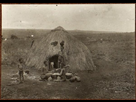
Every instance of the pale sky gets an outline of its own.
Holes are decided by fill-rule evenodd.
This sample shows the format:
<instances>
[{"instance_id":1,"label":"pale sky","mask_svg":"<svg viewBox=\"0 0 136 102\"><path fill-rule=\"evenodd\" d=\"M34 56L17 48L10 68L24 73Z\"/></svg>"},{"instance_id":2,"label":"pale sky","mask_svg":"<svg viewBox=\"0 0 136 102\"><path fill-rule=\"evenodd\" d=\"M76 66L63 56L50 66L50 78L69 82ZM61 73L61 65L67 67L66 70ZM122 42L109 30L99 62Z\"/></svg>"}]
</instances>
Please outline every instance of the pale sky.
<instances>
[{"instance_id":1,"label":"pale sky","mask_svg":"<svg viewBox=\"0 0 136 102\"><path fill-rule=\"evenodd\" d=\"M57 26L61 26L65 28L63 29L70 30L84 30L103 31L108 31L127 32L134 32L135 30L135 4L56 4L58 5L52 4L33 4L29 5L19 4L3 4L2 7L2 27L5 28L24 29L53 29L57 27Z\"/></svg>"}]
</instances>

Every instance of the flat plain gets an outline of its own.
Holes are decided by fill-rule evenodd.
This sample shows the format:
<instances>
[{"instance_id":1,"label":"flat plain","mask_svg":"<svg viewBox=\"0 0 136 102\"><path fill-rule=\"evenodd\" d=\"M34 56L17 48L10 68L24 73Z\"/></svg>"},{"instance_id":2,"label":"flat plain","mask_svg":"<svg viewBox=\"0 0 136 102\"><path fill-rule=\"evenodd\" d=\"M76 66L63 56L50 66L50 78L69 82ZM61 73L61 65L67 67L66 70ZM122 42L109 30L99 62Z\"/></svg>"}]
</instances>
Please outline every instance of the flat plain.
<instances>
[{"instance_id":1,"label":"flat plain","mask_svg":"<svg viewBox=\"0 0 136 102\"><path fill-rule=\"evenodd\" d=\"M85 44L89 49L93 56L92 56L94 63L96 66L96 70L92 72L88 73L87 71L79 71L78 73L81 78L81 83L73 82L75 83L67 82L49 82L47 81L43 82L39 81L41 71L34 69L30 69L30 73L33 77L28 79L26 78L24 84L11 84L12 80L11 78L13 74L17 73L18 69L17 68L18 58L22 57L26 57L29 52L31 44L34 39L39 39L46 35L50 30L24 29L4 29L2 33L2 54L1 75L2 73L1 82L1 98L4 99L135 99L135 32L126 33L112 32L85 31L77 30L69 31L71 35L72 35L79 40ZM35 35L32 39L31 35Z\"/></svg>"}]
</instances>

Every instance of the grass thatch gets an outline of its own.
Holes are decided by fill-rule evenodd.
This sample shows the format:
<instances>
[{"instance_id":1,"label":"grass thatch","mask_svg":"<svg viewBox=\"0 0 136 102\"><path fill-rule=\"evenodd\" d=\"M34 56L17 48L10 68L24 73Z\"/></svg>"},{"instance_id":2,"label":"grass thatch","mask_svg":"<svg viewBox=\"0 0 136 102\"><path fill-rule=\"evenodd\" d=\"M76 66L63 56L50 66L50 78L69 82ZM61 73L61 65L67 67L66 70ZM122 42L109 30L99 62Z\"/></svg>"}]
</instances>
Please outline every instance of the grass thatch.
<instances>
[{"instance_id":1,"label":"grass thatch","mask_svg":"<svg viewBox=\"0 0 136 102\"><path fill-rule=\"evenodd\" d=\"M60 42L64 41L65 42L64 47L64 52L65 58L67 62L70 66L71 70L94 70L95 68L94 64L93 63L92 57L90 52L86 45L85 45L81 42L72 36L65 30L61 27L57 27L57 28L48 33L48 35L40 40L41 41L35 41L27 57L28 57L26 63L29 66L34 66L36 68L40 68L45 65L44 64L43 62L48 58L52 56L57 55L60 50ZM54 42L57 41L58 43L55 47L54 45L53 47L52 42Z\"/></svg>"}]
</instances>

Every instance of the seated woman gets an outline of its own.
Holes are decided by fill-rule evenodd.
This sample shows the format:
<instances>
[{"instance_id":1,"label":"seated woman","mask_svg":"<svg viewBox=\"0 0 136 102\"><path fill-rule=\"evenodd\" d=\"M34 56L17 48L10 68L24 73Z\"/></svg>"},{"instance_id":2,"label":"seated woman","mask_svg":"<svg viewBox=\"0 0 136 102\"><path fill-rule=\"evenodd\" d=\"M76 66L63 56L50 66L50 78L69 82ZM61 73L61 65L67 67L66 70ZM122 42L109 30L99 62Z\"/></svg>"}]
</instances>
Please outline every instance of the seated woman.
<instances>
[{"instance_id":1,"label":"seated woman","mask_svg":"<svg viewBox=\"0 0 136 102\"><path fill-rule=\"evenodd\" d=\"M47 61L44 61L44 65L41 69L41 77L40 75L41 79L40 81L44 81L45 80L45 76L48 71L48 66Z\"/></svg>"},{"instance_id":2,"label":"seated woman","mask_svg":"<svg viewBox=\"0 0 136 102\"><path fill-rule=\"evenodd\" d=\"M42 68L42 74L45 74L47 71L48 70L47 66L48 68L47 61L44 61L44 66Z\"/></svg>"}]
</instances>

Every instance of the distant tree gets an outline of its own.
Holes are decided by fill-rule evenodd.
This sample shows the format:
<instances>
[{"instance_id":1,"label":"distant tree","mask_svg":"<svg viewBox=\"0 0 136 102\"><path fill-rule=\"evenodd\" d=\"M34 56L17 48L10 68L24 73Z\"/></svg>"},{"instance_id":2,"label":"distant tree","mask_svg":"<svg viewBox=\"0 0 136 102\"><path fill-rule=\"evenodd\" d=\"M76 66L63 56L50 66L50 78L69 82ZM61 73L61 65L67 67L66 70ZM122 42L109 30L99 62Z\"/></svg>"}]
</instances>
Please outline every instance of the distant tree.
<instances>
[{"instance_id":1,"label":"distant tree","mask_svg":"<svg viewBox=\"0 0 136 102\"><path fill-rule=\"evenodd\" d=\"M14 35L11 35L11 39L18 39L18 37Z\"/></svg>"}]
</instances>

